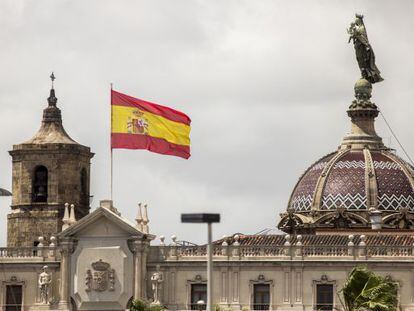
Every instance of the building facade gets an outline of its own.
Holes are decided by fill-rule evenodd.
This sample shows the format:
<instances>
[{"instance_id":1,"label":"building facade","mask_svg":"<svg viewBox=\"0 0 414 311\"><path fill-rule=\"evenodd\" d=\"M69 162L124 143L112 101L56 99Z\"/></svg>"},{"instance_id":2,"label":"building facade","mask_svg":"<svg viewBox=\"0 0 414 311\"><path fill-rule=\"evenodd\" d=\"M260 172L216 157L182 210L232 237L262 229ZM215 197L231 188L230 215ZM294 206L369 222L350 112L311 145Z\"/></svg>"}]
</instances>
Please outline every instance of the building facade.
<instances>
[{"instance_id":1,"label":"building facade","mask_svg":"<svg viewBox=\"0 0 414 311\"><path fill-rule=\"evenodd\" d=\"M389 275L399 283L399 308L405 311L414 311L414 168L385 146L375 131L374 122L379 112L377 107L371 100L372 84L361 78L355 85L355 99L347 110L351 121L351 132L344 137L338 149L316 161L300 178L291 195L286 211L280 215L278 227L284 234L270 231L255 235L236 234L214 242L213 303L222 310L325 310L342 309L337 295L351 269L361 264L382 275ZM168 243L163 236L157 237L149 232L146 206L140 206L137 218L134 223L122 217L111 201L104 200L96 210L89 212L90 161L93 155L90 149L73 141L64 130L55 92L52 87L39 132L29 141L12 147L12 204L8 219L8 246L0 249L1 288L0 303L4 310L127 310L133 299L143 299L172 310L197 310L206 306L206 246L182 244L174 235ZM154 239L159 239L158 245L150 245Z\"/></svg>"}]
</instances>

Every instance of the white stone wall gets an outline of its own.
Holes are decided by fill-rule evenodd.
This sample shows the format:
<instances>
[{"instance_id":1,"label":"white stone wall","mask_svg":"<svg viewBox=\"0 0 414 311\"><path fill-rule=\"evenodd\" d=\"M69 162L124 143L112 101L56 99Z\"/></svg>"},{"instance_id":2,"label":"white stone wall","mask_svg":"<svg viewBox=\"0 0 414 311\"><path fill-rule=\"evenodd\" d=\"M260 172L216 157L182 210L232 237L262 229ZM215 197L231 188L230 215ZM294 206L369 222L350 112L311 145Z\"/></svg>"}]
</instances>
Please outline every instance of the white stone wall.
<instances>
[{"instance_id":1,"label":"white stone wall","mask_svg":"<svg viewBox=\"0 0 414 311\"><path fill-rule=\"evenodd\" d=\"M252 284L263 282L270 285L270 290L272 310L312 310L315 302L315 288L316 284L326 283L334 285L334 302L337 307L341 307L335 292L341 289L347 276L354 266L367 262L343 262L332 260L309 262L300 261L290 262L241 262L215 263L213 292L215 304L219 304L223 310L230 308L238 310L245 308L250 309L252 302ZM168 262L161 264L161 269L164 273L165 281L163 285L163 303L169 308L175 310L182 310L187 309L190 302L190 283L204 283L206 279L206 266L199 262L190 262ZM368 263L368 267L373 271L382 275L391 275L393 279L399 282L401 287L399 293L402 310L414 310L413 286L414 276L414 262L395 262L382 262ZM149 275L155 271L155 266L150 262L149 269ZM147 289L151 299L150 282ZM201 276L201 280L197 280L197 276Z\"/></svg>"},{"instance_id":2,"label":"white stone wall","mask_svg":"<svg viewBox=\"0 0 414 311\"><path fill-rule=\"evenodd\" d=\"M52 274L52 281L50 295L52 300L57 298L59 295L59 283L60 279L58 265L57 263L50 263L46 262L38 263L27 263L17 262L10 264L0 264L0 269L2 270L0 273L1 290L0 295L0 305L6 305L6 285L22 285L23 305L24 310L38 310L42 308L42 304L40 302L40 294L38 284L38 278L42 268L45 264L49 267L48 272Z\"/></svg>"}]
</instances>

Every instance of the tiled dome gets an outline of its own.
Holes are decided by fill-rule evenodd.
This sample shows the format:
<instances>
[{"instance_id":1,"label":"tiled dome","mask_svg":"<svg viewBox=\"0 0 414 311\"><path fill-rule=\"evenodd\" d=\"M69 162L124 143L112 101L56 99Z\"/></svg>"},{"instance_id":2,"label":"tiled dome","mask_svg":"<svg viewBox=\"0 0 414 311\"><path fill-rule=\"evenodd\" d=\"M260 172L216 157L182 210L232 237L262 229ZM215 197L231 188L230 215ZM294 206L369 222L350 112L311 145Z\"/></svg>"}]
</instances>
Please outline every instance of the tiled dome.
<instances>
[{"instance_id":1,"label":"tiled dome","mask_svg":"<svg viewBox=\"0 0 414 311\"><path fill-rule=\"evenodd\" d=\"M351 210L367 210L372 207L379 210L394 211L406 206L410 211L414 211L414 189L413 168L400 158L390 151L355 150L349 149L327 155L308 168L296 185L289 201L289 208L296 212L301 212L315 210L329 210L341 207ZM370 179L374 179L374 187L370 186Z\"/></svg>"},{"instance_id":2,"label":"tiled dome","mask_svg":"<svg viewBox=\"0 0 414 311\"><path fill-rule=\"evenodd\" d=\"M311 233L321 230L355 229L362 230L414 229L414 168L395 154L392 150L384 145L381 138L375 132L374 121L379 113L377 106L370 101L372 88L368 81L360 78L355 85L355 98L352 102L347 112L351 120L351 131L344 138L337 151L323 157L310 166L300 178L289 199L287 211L282 214L277 228L289 233Z\"/></svg>"}]
</instances>

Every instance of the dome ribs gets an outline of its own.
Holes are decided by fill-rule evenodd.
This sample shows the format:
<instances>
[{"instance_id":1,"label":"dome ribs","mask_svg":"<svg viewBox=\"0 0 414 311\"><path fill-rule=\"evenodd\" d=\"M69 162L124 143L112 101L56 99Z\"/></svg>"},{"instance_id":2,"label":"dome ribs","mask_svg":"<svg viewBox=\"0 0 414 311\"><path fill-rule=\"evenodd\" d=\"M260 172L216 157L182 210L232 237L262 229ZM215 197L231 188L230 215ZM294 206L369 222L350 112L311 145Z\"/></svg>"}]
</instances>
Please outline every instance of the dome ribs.
<instances>
[{"instance_id":1,"label":"dome ribs","mask_svg":"<svg viewBox=\"0 0 414 311\"><path fill-rule=\"evenodd\" d=\"M388 152L373 152L373 160L377 178L378 190L378 209L381 210L398 211L401 207L408 208L412 211L414 210L414 201L413 182L409 172L405 167L405 163L396 156Z\"/></svg>"},{"instance_id":2,"label":"dome ribs","mask_svg":"<svg viewBox=\"0 0 414 311\"><path fill-rule=\"evenodd\" d=\"M316 183L323 170L328 164L332 158L336 153L330 153L317 161L310 166L302 175L296 185L289 200L288 206L296 211L307 211L311 209L313 195L314 195Z\"/></svg>"},{"instance_id":3,"label":"dome ribs","mask_svg":"<svg viewBox=\"0 0 414 311\"><path fill-rule=\"evenodd\" d=\"M364 148L363 152L365 159L365 183L366 189L367 205L368 209L371 208L377 209L378 204L377 203L378 190L377 186L376 177L374 166L371 154L368 148Z\"/></svg>"},{"instance_id":4,"label":"dome ribs","mask_svg":"<svg viewBox=\"0 0 414 311\"><path fill-rule=\"evenodd\" d=\"M338 159L339 159L343 156L349 151L345 150L347 151L340 151L334 156L332 158L328 164L324 169L319 177L316 185L312 203L312 210L319 210L321 205L321 200L325 185L327 179L332 168Z\"/></svg>"}]
</instances>

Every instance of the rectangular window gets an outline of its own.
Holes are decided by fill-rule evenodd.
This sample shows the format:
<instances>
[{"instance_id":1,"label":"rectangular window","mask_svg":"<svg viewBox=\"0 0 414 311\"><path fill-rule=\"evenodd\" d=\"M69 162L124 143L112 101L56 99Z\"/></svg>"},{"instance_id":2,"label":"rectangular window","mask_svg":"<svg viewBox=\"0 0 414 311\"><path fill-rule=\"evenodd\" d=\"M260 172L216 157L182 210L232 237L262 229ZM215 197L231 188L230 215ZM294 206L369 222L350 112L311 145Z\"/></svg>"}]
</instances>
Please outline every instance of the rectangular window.
<instances>
[{"instance_id":1,"label":"rectangular window","mask_svg":"<svg viewBox=\"0 0 414 311\"><path fill-rule=\"evenodd\" d=\"M253 291L254 289L253 298L253 310L269 310L270 298L270 288L269 284L254 284L254 286Z\"/></svg>"},{"instance_id":2,"label":"rectangular window","mask_svg":"<svg viewBox=\"0 0 414 311\"><path fill-rule=\"evenodd\" d=\"M7 285L6 288L6 302L5 311L21 311L22 309L22 286L20 285Z\"/></svg>"},{"instance_id":3,"label":"rectangular window","mask_svg":"<svg viewBox=\"0 0 414 311\"><path fill-rule=\"evenodd\" d=\"M207 296L207 285L205 284L192 284L191 287L191 310L206 310ZM197 303L201 301L205 302L203 303Z\"/></svg>"},{"instance_id":4,"label":"rectangular window","mask_svg":"<svg viewBox=\"0 0 414 311\"><path fill-rule=\"evenodd\" d=\"M331 284L317 284L316 291L316 306L315 310L328 311L332 311L333 309L333 285Z\"/></svg>"}]
</instances>

